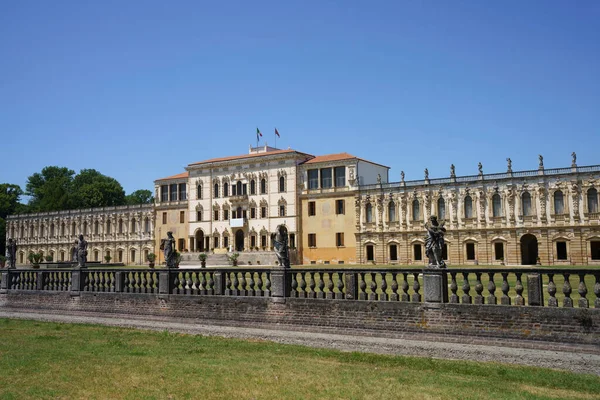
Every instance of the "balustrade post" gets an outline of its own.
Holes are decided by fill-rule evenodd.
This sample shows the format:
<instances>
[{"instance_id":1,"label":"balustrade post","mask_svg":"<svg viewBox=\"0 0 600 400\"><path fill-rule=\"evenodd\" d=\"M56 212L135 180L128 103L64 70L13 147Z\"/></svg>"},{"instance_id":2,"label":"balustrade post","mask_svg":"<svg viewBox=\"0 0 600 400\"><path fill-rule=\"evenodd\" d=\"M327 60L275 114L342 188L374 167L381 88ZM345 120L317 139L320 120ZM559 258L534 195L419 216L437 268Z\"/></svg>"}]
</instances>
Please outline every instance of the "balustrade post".
<instances>
[{"instance_id":1,"label":"balustrade post","mask_svg":"<svg viewBox=\"0 0 600 400\"><path fill-rule=\"evenodd\" d=\"M446 271L435 269L423 269L424 301L428 303L448 303L448 280Z\"/></svg>"},{"instance_id":2,"label":"balustrade post","mask_svg":"<svg viewBox=\"0 0 600 400\"><path fill-rule=\"evenodd\" d=\"M527 282L528 304L530 306L544 306L543 293L542 276L538 273L527 273Z\"/></svg>"},{"instance_id":3,"label":"balustrade post","mask_svg":"<svg viewBox=\"0 0 600 400\"><path fill-rule=\"evenodd\" d=\"M159 272L159 289L159 295L169 295L171 292L171 287L170 270L167 269L167 270ZM178 273L177 269L175 272Z\"/></svg>"},{"instance_id":4,"label":"balustrade post","mask_svg":"<svg viewBox=\"0 0 600 400\"><path fill-rule=\"evenodd\" d=\"M358 300L358 278L356 273L346 272L345 275L345 282L346 294L345 298L349 300Z\"/></svg>"},{"instance_id":5,"label":"balustrade post","mask_svg":"<svg viewBox=\"0 0 600 400\"><path fill-rule=\"evenodd\" d=\"M288 269L283 268L271 269L271 296L274 301L281 302L285 302L285 297L290 297L291 287L291 282L292 278L291 275L292 271Z\"/></svg>"},{"instance_id":6,"label":"balustrade post","mask_svg":"<svg viewBox=\"0 0 600 400\"><path fill-rule=\"evenodd\" d=\"M49 273L46 271L38 271L37 277L36 288L38 291L44 290L44 284L45 276Z\"/></svg>"},{"instance_id":7,"label":"balustrade post","mask_svg":"<svg viewBox=\"0 0 600 400\"><path fill-rule=\"evenodd\" d=\"M114 284L115 292L120 293L124 292L125 290L125 275L129 272L117 271L115 273L115 280Z\"/></svg>"},{"instance_id":8,"label":"balustrade post","mask_svg":"<svg viewBox=\"0 0 600 400\"><path fill-rule=\"evenodd\" d=\"M0 291L3 294L8 292L9 285L10 279L10 269L6 269L1 272L1 276Z\"/></svg>"},{"instance_id":9,"label":"balustrade post","mask_svg":"<svg viewBox=\"0 0 600 400\"><path fill-rule=\"evenodd\" d=\"M79 296L80 292L82 292L84 288L85 274L88 274L87 270L77 269L72 269L71 282L71 296Z\"/></svg>"},{"instance_id":10,"label":"balustrade post","mask_svg":"<svg viewBox=\"0 0 600 400\"><path fill-rule=\"evenodd\" d=\"M226 277L224 273L219 271L214 273L214 294L217 295L223 295L225 291L226 286L226 282L225 281Z\"/></svg>"}]
</instances>

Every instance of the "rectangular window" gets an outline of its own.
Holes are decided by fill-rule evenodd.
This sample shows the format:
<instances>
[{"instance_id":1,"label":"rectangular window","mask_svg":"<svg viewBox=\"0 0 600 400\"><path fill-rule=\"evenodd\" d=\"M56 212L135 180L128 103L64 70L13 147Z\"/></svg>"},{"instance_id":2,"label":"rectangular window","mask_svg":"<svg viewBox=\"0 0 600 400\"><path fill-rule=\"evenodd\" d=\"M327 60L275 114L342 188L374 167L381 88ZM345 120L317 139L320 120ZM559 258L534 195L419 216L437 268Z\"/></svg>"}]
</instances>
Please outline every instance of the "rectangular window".
<instances>
[{"instance_id":1,"label":"rectangular window","mask_svg":"<svg viewBox=\"0 0 600 400\"><path fill-rule=\"evenodd\" d=\"M161 188L161 200L162 202L166 202L169 200L168 185L162 185Z\"/></svg>"},{"instance_id":2,"label":"rectangular window","mask_svg":"<svg viewBox=\"0 0 600 400\"><path fill-rule=\"evenodd\" d=\"M257 247L256 246L256 236L252 235L250 238L250 244L251 248Z\"/></svg>"},{"instance_id":3,"label":"rectangular window","mask_svg":"<svg viewBox=\"0 0 600 400\"><path fill-rule=\"evenodd\" d=\"M169 189L170 193L170 201L177 201L178 197L178 185L176 184L171 184Z\"/></svg>"},{"instance_id":4,"label":"rectangular window","mask_svg":"<svg viewBox=\"0 0 600 400\"><path fill-rule=\"evenodd\" d=\"M267 216L266 207L261 207L261 218L266 218Z\"/></svg>"},{"instance_id":5,"label":"rectangular window","mask_svg":"<svg viewBox=\"0 0 600 400\"><path fill-rule=\"evenodd\" d=\"M466 259L469 260L475 260L475 244L473 243L467 243L466 246Z\"/></svg>"},{"instance_id":6,"label":"rectangular window","mask_svg":"<svg viewBox=\"0 0 600 400\"><path fill-rule=\"evenodd\" d=\"M338 215L345 214L345 200L336 200L336 214Z\"/></svg>"},{"instance_id":7,"label":"rectangular window","mask_svg":"<svg viewBox=\"0 0 600 400\"><path fill-rule=\"evenodd\" d=\"M251 219L255 219L256 217L256 208L252 207L250 210L250 217Z\"/></svg>"},{"instance_id":8,"label":"rectangular window","mask_svg":"<svg viewBox=\"0 0 600 400\"><path fill-rule=\"evenodd\" d=\"M224 236L224 238L223 243L225 248L228 248L229 246L229 238L228 236Z\"/></svg>"},{"instance_id":9,"label":"rectangular window","mask_svg":"<svg viewBox=\"0 0 600 400\"><path fill-rule=\"evenodd\" d=\"M338 187L344 187L345 185L345 167L343 166L339 166L341 167L336 167L334 168L335 186Z\"/></svg>"},{"instance_id":10,"label":"rectangular window","mask_svg":"<svg viewBox=\"0 0 600 400\"><path fill-rule=\"evenodd\" d=\"M291 249L295 249L296 246L295 241L295 234L291 233L290 235L289 233L289 246Z\"/></svg>"},{"instance_id":11,"label":"rectangular window","mask_svg":"<svg viewBox=\"0 0 600 400\"><path fill-rule=\"evenodd\" d=\"M337 247L341 247L344 246L344 234L343 232L340 232L336 233L336 245Z\"/></svg>"},{"instance_id":12,"label":"rectangular window","mask_svg":"<svg viewBox=\"0 0 600 400\"><path fill-rule=\"evenodd\" d=\"M198 222L202 221L202 211L198 211L196 212L197 216L197 220Z\"/></svg>"},{"instance_id":13,"label":"rectangular window","mask_svg":"<svg viewBox=\"0 0 600 400\"><path fill-rule=\"evenodd\" d=\"M324 168L320 170L321 174L321 188L331 188L332 186L332 168Z\"/></svg>"},{"instance_id":14,"label":"rectangular window","mask_svg":"<svg viewBox=\"0 0 600 400\"><path fill-rule=\"evenodd\" d=\"M563 241L559 242L556 242L557 259L560 260L566 260L568 259L567 250L567 243Z\"/></svg>"},{"instance_id":15,"label":"rectangular window","mask_svg":"<svg viewBox=\"0 0 600 400\"><path fill-rule=\"evenodd\" d=\"M285 216L286 215L285 206L286 205L280 205L279 208L279 214L280 218L281 216Z\"/></svg>"},{"instance_id":16,"label":"rectangular window","mask_svg":"<svg viewBox=\"0 0 600 400\"><path fill-rule=\"evenodd\" d=\"M219 219L219 210L214 210L214 217L213 215L214 221L218 221Z\"/></svg>"},{"instance_id":17,"label":"rectangular window","mask_svg":"<svg viewBox=\"0 0 600 400\"><path fill-rule=\"evenodd\" d=\"M266 249L267 245L267 236L265 235L261 235L261 247L264 249Z\"/></svg>"},{"instance_id":18,"label":"rectangular window","mask_svg":"<svg viewBox=\"0 0 600 400\"><path fill-rule=\"evenodd\" d=\"M374 246L372 245L367 245L366 248L366 255L367 261L375 261L374 252Z\"/></svg>"},{"instance_id":19,"label":"rectangular window","mask_svg":"<svg viewBox=\"0 0 600 400\"><path fill-rule=\"evenodd\" d=\"M308 201L308 215L311 216L315 216L316 214L316 204L314 201L310 201L309 203Z\"/></svg>"},{"instance_id":20,"label":"rectangular window","mask_svg":"<svg viewBox=\"0 0 600 400\"><path fill-rule=\"evenodd\" d=\"M316 234L312 233L313 234L308 234L308 246L311 247L316 247Z\"/></svg>"},{"instance_id":21,"label":"rectangular window","mask_svg":"<svg viewBox=\"0 0 600 400\"><path fill-rule=\"evenodd\" d=\"M185 211L180 211L180 223L184 223L185 221Z\"/></svg>"},{"instance_id":22,"label":"rectangular window","mask_svg":"<svg viewBox=\"0 0 600 400\"><path fill-rule=\"evenodd\" d=\"M187 192L186 183L182 183L180 184L179 185L179 200L186 200L187 198Z\"/></svg>"},{"instance_id":23,"label":"rectangular window","mask_svg":"<svg viewBox=\"0 0 600 400\"><path fill-rule=\"evenodd\" d=\"M120 250L118 252L118 262L123 262L123 252L124 251Z\"/></svg>"},{"instance_id":24,"label":"rectangular window","mask_svg":"<svg viewBox=\"0 0 600 400\"><path fill-rule=\"evenodd\" d=\"M229 210L225 209L223 212L223 220L229 220Z\"/></svg>"},{"instance_id":25,"label":"rectangular window","mask_svg":"<svg viewBox=\"0 0 600 400\"><path fill-rule=\"evenodd\" d=\"M213 238L213 242L214 248L219 248L219 238L220 237L216 236Z\"/></svg>"},{"instance_id":26,"label":"rectangular window","mask_svg":"<svg viewBox=\"0 0 600 400\"><path fill-rule=\"evenodd\" d=\"M504 258L504 243L500 242L495 242L497 243L494 243L495 256L495 260L503 260Z\"/></svg>"},{"instance_id":27,"label":"rectangular window","mask_svg":"<svg viewBox=\"0 0 600 400\"><path fill-rule=\"evenodd\" d=\"M600 241L591 241L590 243L591 255L591 259L594 260L600 260Z\"/></svg>"},{"instance_id":28,"label":"rectangular window","mask_svg":"<svg viewBox=\"0 0 600 400\"><path fill-rule=\"evenodd\" d=\"M178 240L178 249L179 251L183 251L185 248L185 239L181 238L179 239Z\"/></svg>"},{"instance_id":29,"label":"rectangular window","mask_svg":"<svg viewBox=\"0 0 600 400\"><path fill-rule=\"evenodd\" d=\"M167 224L167 214L168 213L164 212L162 214L162 224Z\"/></svg>"},{"instance_id":30,"label":"rectangular window","mask_svg":"<svg viewBox=\"0 0 600 400\"><path fill-rule=\"evenodd\" d=\"M308 175L308 189L318 189L319 186L318 171L317 169L312 169L307 171Z\"/></svg>"},{"instance_id":31,"label":"rectangular window","mask_svg":"<svg viewBox=\"0 0 600 400\"><path fill-rule=\"evenodd\" d=\"M390 261L397 261L398 259L397 245L393 244L392 246L391 244L389 248L390 252Z\"/></svg>"},{"instance_id":32,"label":"rectangular window","mask_svg":"<svg viewBox=\"0 0 600 400\"><path fill-rule=\"evenodd\" d=\"M413 257L415 261L421 261L422 259L422 246L419 244L415 244L413 247Z\"/></svg>"}]
</instances>

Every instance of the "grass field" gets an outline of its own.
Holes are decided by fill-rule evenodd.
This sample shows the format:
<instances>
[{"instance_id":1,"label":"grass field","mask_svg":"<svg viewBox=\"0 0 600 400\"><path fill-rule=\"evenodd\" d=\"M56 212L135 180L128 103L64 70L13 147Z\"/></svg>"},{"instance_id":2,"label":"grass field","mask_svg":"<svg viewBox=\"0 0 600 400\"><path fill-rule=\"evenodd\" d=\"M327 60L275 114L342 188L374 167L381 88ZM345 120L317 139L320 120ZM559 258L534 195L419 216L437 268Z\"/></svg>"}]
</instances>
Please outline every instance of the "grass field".
<instances>
[{"instance_id":1,"label":"grass field","mask_svg":"<svg viewBox=\"0 0 600 400\"><path fill-rule=\"evenodd\" d=\"M348 353L255 341L248 341L104 327L0 319L2 338L0 344L0 399L320 399L597 399L600 392L600 377L537 368L485 363L385 356L360 353Z\"/></svg>"}]
</instances>

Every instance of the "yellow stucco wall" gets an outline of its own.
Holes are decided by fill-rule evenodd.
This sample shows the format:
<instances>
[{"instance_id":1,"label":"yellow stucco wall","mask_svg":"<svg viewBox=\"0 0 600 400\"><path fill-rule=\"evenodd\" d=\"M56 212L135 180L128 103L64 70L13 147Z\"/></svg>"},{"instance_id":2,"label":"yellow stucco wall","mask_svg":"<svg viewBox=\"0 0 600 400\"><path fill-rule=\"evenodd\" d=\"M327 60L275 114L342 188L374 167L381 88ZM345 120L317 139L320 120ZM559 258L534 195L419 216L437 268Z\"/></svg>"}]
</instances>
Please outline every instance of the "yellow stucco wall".
<instances>
[{"instance_id":1,"label":"yellow stucco wall","mask_svg":"<svg viewBox=\"0 0 600 400\"><path fill-rule=\"evenodd\" d=\"M156 263L164 261L164 256L160 248L160 241L167 237L167 232L172 231L176 242L176 247L178 251L189 250L188 227L188 222L189 218L187 204L185 204L180 207L172 208L162 207L158 206L156 210L155 241L155 253L157 257ZM180 222L180 212L184 213L183 223ZM163 213L166 213L166 223L163 223ZM180 239L183 239L183 249L180 245Z\"/></svg>"},{"instance_id":2,"label":"yellow stucco wall","mask_svg":"<svg viewBox=\"0 0 600 400\"><path fill-rule=\"evenodd\" d=\"M301 198L301 227L302 237L300 253L303 264L311 264L311 262L337 264L341 261L345 264L356 262L356 241L354 232L355 224L354 196L349 194L328 194L328 196L310 197L309 196ZM344 233L344 246L336 247L336 235L339 231ZM336 200L344 200L344 214L336 214ZM316 234L316 247L309 247L308 234ZM315 201L316 215L309 216L309 202Z\"/></svg>"}]
</instances>

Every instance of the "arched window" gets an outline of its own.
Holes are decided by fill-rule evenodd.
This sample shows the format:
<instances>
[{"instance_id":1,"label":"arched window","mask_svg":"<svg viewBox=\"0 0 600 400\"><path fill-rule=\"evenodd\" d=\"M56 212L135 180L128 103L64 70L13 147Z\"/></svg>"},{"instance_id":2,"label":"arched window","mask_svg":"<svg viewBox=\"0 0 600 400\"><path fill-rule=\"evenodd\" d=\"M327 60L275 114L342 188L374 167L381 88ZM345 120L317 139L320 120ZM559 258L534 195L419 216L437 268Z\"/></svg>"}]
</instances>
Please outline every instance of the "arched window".
<instances>
[{"instance_id":1,"label":"arched window","mask_svg":"<svg viewBox=\"0 0 600 400\"><path fill-rule=\"evenodd\" d=\"M260 183L260 190L261 194L266 194L266 180L263 178Z\"/></svg>"},{"instance_id":2,"label":"arched window","mask_svg":"<svg viewBox=\"0 0 600 400\"><path fill-rule=\"evenodd\" d=\"M500 195L496 193L492 197L493 218L494 217L500 217L502 214L501 199Z\"/></svg>"},{"instance_id":3,"label":"arched window","mask_svg":"<svg viewBox=\"0 0 600 400\"><path fill-rule=\"evenodd\" d=\"M109 234L111 234L111 221L109 220L107 220L107 229L106 233Z\"/></svg>"},{"instance_id":4,"label":"arched window","mask_svg":"<svg viewBox=\"0 0 600 400\"><path fill-rule=\"evenodd\" d=\"M144 221L144 231L145 233L149 233L150 231L150 223L148 218L146 217Z\"/></svg>"},{"instance_id":5,"label":"arched window","mask_svg":"<svg viewBox=\"0 0 600 400\"><path fill-rule=\"evenodd\" d=\"M229 195L229 186L227 182L226 181L223 185L223 197L228 197Z\"/></svg>"},{"instance_id":6,"label":"arched window","mask_svg":"<svg viewBox=\"0 0 600 400\"><path fill-rule=\"evenodd\" d=\"M465 218L473 218L473 204L472 199L469 195L465 197L464 202L464 210Z\"/></svg>"},{"instance_id":7,"label":"arched window","mask_svg":"<svg viewBox=\"0 0 600 400\"><path fill-rule=\"evenodd\" d=\"M365 210L366 212L366 222L369 223L373 222L372 213L372 205L369 203L368 203Z\"/></svg>"},{"instance_id":8,"label":"arched window","mask_svg":"<svg viewBox=\"0 0 600 400\"><path fill-rule=\"evenodd\" d=\"M63 223L62 222L60 230L60 234L61 236L65 236L65 224Z\"/></svg>"},{"instance_id":9,"label":"arched window","mask_svg":"<svg viewBox=\"0 0 600 400\"><path fill-rule=\"evenodd\" d=\"M40 230L40 236L43 237L45 236L45 226L42 224L41 223Z\"/></svg>"},{"instance_id":10,"label":"arched window","mask_svg":"<svg viewBox=\"0 0 600 400\"><path fill-rule=\"evenodd\" d=\"M99 234L99 223L100 222L96 221L94 223L94 234Z\"/></svg>"},{"instance_id":11,"label":"arched window","mask_svg":"<svg viewBox=\"0 0 600 400\"><path fill-rule=\"evenodd\" d=\"M442 220L445 219L445 210L446 212L445 206L445 202L443 198L441 196L438 200L437 204L438 212L438 219Z\"/></svg>"},{"instance_id":12,"label":"arched window","mask_svg":"<svg viewBox=\"0 0 600 400\"><path fill-rule=\"evenodd\" d=\"M197 199L202 199L203 194L202 191L202 184L198 184L197 187Z\"/></svg>"},{"instance_id":13,"label":"arched window","mask_svg":"<svg viewBox=\"0 0 600 400\"><path fill-rule=\"evenodd\" d=\"M20 229L20 238L23 238L24 236L24 226L21 226Z\"/></svg>"},{"instance_id":14,"label":"arched window","mask_svg":"<svg viewBox=\"0 0 600 400\"><path fill-rule=\"evenodd\" d=\"M71 235L74 236L76 235L76 224L77 223L73 222L71 228Z\"/></svg>"},{"instance_id":15,"label":"arched window","mask_svg":"<svg viewBox=\"0 0 600 400\"><path fill-rule=\"evenodd\" d=\"M564 197L562 191L558 190L554 193L554 213L559 215L564 214Z\"/></svg>"},{"instance_id":16,"label":"arched window","mask_svg":"<svg viewBox=\"0 0 600 400\"><path fill-rule=\"evenodd\" d=\"M279 192L285 192L285 180L284 176L281 176L279 179Z\"/></svg>"},{"instance_id":17,"label":"arched window","mask_svg":"<svg viewBox=\"0 0 600 400\"><path fill-rule=\"evenodd\" d=\"M214 197L217 198L219 197L219 185L220 184L216 183L214 185Z\"/></svg>"},{"instance_id":18,"label":"arched window","mask_svg":"<svg viewBox=\"0 0 600 400\"><path fill-rule=\"evenodd\" d=\"M50 227L50 236L53 237L55 236L55 229L54 224L51 224ZM14 235L15 234L11 235L14 236Z\"/></svg>"},{"instance_id":19,"label":"arched window","mask_svg":"<svg viewBox=\"0 0 600 400\"><path fill-rule=\"evenodd\" d=\"M594 188L590 188L587 192L588 208L588 212L591 213L597 213L598 211L598 194L596 189Z\"/></svg>"},{"instance_id":20,"label":"arched window","mask_svg":"<svg viewBox=\"0 0 600 400\"><path fill-rule=\"evenodd\" d=\"M244 193L243 192L243 186L240 180L236 184L236 190L238 195L246 194Z\"/></svg>"},{"instance_id":21,"label":"arched window","mask_svg":"<svg viewBox=\"0 0 600 400\"><path fill-rule=\"evenodd\" d=\"M414 221L418 221L420 217L420 205L418 200L416 198L412 203L412 220Z\"/></svg>"},{"instance_id":22,"label":"arched window","mask_svg":"<svg viewBox=\"0 0 600 400\"><path fill-rule=\"evenodd\" d=\"M389 222L393 222L396 221L396 211L394 202L390 202L388 206L388 214Z\"/></svg>"},{"instance_id":23,"label":"arched window","mask_svg":"<svg viewBox=\"0 0 600 400\"><path fill-rule=\"evenodd\" d=\"M83 235L87 235L87 229L88 225L87 221L84 221L83 226Z\"/></svg>"},{"instance_id":24,"label":"arched window","mask_svg":"<svg viewBox=\"0 0 600 400\"><path fill-rule=\"evenodd\" d=\"M528 192L524 192L522 196L521 203L522 201L522 210L523 216L530 216L532 213L531 200L531 196Z\"/></svg>"},{"instance_id":25,"label":"arched window","mask_svg":"<svg viewBox=\"0 0 600 400\"><path fill-rule=\"evenodd\" d=\"M34 235L34 226L32 225L30 225L29 234L29 236L31 239Z\"/></svg>"},{"instance_id":26,"label":"arched window","mask_svg":"<svg viewBox=\"0 0 600 400\"><path fill-rule=\"evenodd\" d=\"M121 234L123 233L123 220L121 219L119 219L118 226L118 233Z\"/></svg>"},{"instance_id":27,"label":"arched window","mask_svg":"<svg viewBox=\"0 0 600 400\"><path fill-rule=\"evenodd\" d=\"M256 183L254 179L250 181L250 193L251 195L255 195L256 193Z\"/></svg>"},{"instance_id":28,"label":"arched window","mask_svg":"<svg viewBox=\"0 0 600 400\"><path fill-rule=\"evenodd\" d=\"M129 231L134 232L136 232L137 231L136 220L134 219L132 219L131 224L131 230Z\"/></svg>"}]
</instances>

